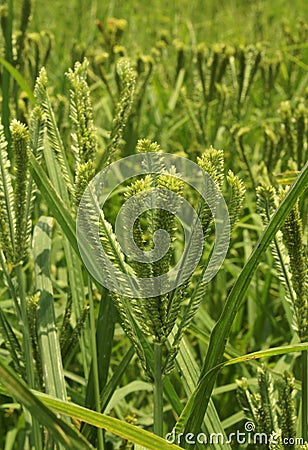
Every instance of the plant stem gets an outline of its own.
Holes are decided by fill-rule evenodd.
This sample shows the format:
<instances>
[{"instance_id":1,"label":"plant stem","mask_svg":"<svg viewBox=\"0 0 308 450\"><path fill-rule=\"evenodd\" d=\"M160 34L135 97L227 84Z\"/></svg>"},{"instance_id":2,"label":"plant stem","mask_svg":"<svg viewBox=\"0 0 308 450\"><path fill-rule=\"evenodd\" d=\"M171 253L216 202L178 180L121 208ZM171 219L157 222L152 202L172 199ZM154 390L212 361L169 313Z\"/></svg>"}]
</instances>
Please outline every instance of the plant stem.
<instances>
[{"instance_id":1,"label":"plant stem","mask_svg":"<svg viewBox=\"0 0 308 450\"><path fill-rule=\"evenodd\" d=\"M306 350L302 352L302 436L306 442L307 440L308 442L308 416L307 412L308 408L308 354L307 350Z\"/></svg>"},{"instance_id":2,"label":"plant stem","mask_svg":"<svg viewBox=\"0 0 308 450\"><path fill-rule=\"evenodd\" d=\"M159 343L154 343L154 434L161 437L163 436L163 394L162 371L162 345Z\"/></svg>"},{"instance_id":3,"label":"plant stem","mask_svg":"<svg viewBox=\"0 0 308 450\"><path fill-rule=\"evenodd\" d=\"M20 262L16 268L17 279L18 283L18 289L20 300L20 304L21 318L23 325L23 349L25 361L27 383L31 389L35 389L35 383L33 367L33 359L32 354L31 341L27 311L26 297L25 292L23 278L22 264ZM32 426L30 438L32 442L31 448L38 450L42 449L42 443L41 434L38 421L32 416L32 421L30 415L28 412L25 413L26 419L30 419L29 421Z\"/></svg>"},{"instance_id":4,"label":"plant stem","mask_svg":"<svg viewBox=\"0 0 308 450\"><path fill-rule=\"evenodd\" d=\"M92 284L90 276L88 274L88 288L89 292L88 292L90 312L90 318L91 340L92 360L94 387L95 407L97 412L101 413L100 390L99 379L98 366L97 353L96 330L96 324L95 319L94 306L92 292ZM104 443L103 430L100 428L97 429L98 439L98 450L104 450Z\"/></svg>"}]
</instances>

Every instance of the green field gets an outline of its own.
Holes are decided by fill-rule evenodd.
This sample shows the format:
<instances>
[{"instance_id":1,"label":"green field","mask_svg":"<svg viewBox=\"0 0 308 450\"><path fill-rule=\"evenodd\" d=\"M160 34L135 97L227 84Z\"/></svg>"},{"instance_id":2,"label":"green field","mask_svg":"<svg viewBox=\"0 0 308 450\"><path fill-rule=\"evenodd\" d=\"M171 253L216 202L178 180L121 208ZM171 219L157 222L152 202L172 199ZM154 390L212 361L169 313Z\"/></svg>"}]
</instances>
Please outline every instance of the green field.
<instances>
[{"instance_id":1,"label":"green field","mask_svg":"<svg viewBox=\"0 0 308 450\"><path fill-rule=\"evenodd\" d=\"M0 449L137 449L308 449L308 264L307 255L308 115L308 11L304 0L236 0L124 2L3 0L1 4L0 79L0 371Z\"/></svg>"}]
</instances>

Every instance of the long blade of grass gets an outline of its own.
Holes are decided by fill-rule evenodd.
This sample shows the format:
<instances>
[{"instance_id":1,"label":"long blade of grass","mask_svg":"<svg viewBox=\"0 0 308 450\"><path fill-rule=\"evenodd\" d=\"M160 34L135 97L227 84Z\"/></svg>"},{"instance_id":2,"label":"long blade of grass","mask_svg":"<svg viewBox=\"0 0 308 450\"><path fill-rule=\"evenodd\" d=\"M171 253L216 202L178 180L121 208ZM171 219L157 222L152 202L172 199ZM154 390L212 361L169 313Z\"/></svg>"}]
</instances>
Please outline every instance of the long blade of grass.
<instances>
[{"instance_id":1,"label":"long blade of grass","mask_svg":"<svg viewBox=\"0 0 308 450\"><path fill-rule=\"evenodd\" d=\"M12 369L8 366L0 359L0 374L1 384L9 391L11 395L24 405L39 422L47 428L57 442L63 444L66 449L79 450L94 449L78 431L59 418L38 398L32 393L24 382L16 376Z\"/></svg>"},{"instance_id":2,"label":"long blade of grass","mask_svg":"<svg viewBox=\"0 0 308 450\"><path fill-rule=\"evenodd\" d=\"M141 445L151 450L180 450L180 447L174 444L167 443L165 439L156 436L149 432L121 420L101 414L72 403L53 398L41 393L35 392L36 397L42 401L46 405L55 411L76 418L94 426L102 428L133 443Z\"/></svg>"},{"instance_id":3,"label":"long blade of grass","mask_svg":"<svg viewBox=\"0 0 308 450\"><path fill-rule=\"evenodd\" d=\"M57 191L50 181L47 175L33 155L30 154L29 158L31 166L30 168L31 174L51 211L61 227L62 231L68 240L65 243L67 264L72 291L76 300L75 303L79 302L83 304L83 301L79 300L77 302L76 297L83 299L83 285L80 265L79 261L81 258L76 238L75 225L74 221L65 204ZM85 367L85 371L87 376L87 358L84 359ZM50 164L56 164L55 162L51 161Z\"/></svg>"},{"instance_id":4,"label":"long blade of grass","mask_svg":"<svg viewBox=\"0 0 308 450\"><path fill-rule=\"evenodd\" d=\"M35 284L40 296L37 312L38 339L43 368L43 374L47 393L64 400L66 399L66 390L59 341L55 321L55 317L53 291L49 268L53 222L53 218L42 216L35 227L33 238L33 249L35 268Z\"/></svg>"},{"instance_id":5,"label":"long blade of grass","mask_svg":"<svg viewBox=\"0 0 308 450\"><path fill-rule=\"evenodd\" d=\"M204 380L204 375L209 372L221 362L234 318L241 304L245 298L250 282L270 243L284 222L297 200L304 192L308 184L308 162L307 162L273 216L240 274L229 295L226 301L224 309L211 334L209 348L201 371L198 388L199 393L194 400L193 406L188 420L186 426L187 431L194 433L199 430L210 399L211 394L215 384L216 376L213 376L209 382Z\"/></svg>"},{"instance_id":6,"label":"long blade of grass","mask_svg":"<svg viewBox=\"0 0 308 450\"><path fill-rule=\"evenodd\" d=\"M172 93L168 103L168 109L169 107L170 111L174 111L178 98L180 94L180 91L182 87L185 75L185 70L183 67L179 72L174 90Z\"/></svg>"},{"instance_id":7,"label":"long blade of grass","mask_svg":"<svg viewBox=\"0 0 308 450\"><path fill-rule=\"evenodd\" d=\"M283 355L296 352L300 352L304 351L308 349L308 342L306 343L302 343L291 345L277 347L259 351L240 356L232 359L226 362L222 363L222 367L228 366L247 361L256 360L262 358L268 358L274 356Z\"/></svg>"}]
</instances>

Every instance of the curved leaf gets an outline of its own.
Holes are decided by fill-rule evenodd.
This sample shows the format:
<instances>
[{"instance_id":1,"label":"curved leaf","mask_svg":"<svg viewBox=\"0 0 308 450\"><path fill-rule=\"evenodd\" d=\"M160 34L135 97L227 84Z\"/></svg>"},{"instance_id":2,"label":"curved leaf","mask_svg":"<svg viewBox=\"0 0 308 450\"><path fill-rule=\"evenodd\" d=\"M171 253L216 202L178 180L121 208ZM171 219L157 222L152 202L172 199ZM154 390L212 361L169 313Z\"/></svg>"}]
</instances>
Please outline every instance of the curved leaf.
<instances>
[{"instance_id":1,"label":"curved leaf","mask_svg":"<svg viewBox=\"0 0 308 450\"><path fill-rule=\"evenodd\" d=\"M150 450L180 450L180 447L174 444L170 444L164 439L154 435L151 433L128 423L112 417L107 416L72 403L53 398L41 393L35 392L36 397L43 401L44 403L58 413L62 413L87 423L104 429L117 435L129 441L143 446Z\"/></svg>"}]
</instances>

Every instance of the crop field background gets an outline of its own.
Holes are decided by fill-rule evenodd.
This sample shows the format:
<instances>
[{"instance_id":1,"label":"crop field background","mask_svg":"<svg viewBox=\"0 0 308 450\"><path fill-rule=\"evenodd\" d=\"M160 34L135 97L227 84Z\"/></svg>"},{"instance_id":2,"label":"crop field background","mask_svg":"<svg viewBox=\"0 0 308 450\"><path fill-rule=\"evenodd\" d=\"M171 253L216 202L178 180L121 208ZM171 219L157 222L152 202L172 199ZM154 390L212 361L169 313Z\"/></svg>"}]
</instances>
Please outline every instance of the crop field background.
<instances>
[{"instance_id":1,"label":"crop field background","mask_svg":"<svg viewBox=\"0 0 308 450\"><path fill-rule=\"evenodd\" d=\"M308 449L308 264L307 260L308 112L308 9L304 0L130 1L63 1L1 0L0 81L0 450L103 449ZM121 247L128 232L145 256L159 247L156 231L163 229L170 235L168 251L158 260L136 260ZM184 279L165 292L161 285L151 294L144 289L144 280L164 276L179 262ZM101 206L102 186L90 181L103 170L106 175L112 166L118 183ZM201 229L180 222L181 204L193 206ZM188 184L201 172L206 196ZM101 247L119 275L114 276L95 249ZM228 218L220 215L222 203L227 206ZM118 216L125 216L119 237ZM128 287L126 275L137 281ZM209 268L216 274L206 279ZM194 272L188 269L198 259Z\"/></svg>"}]
</instances>

